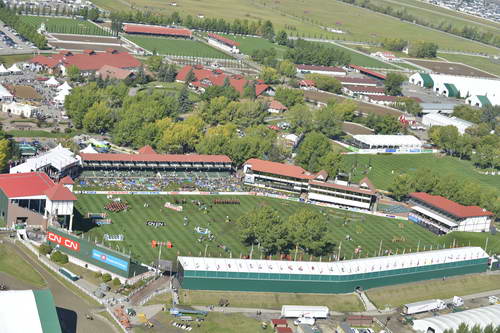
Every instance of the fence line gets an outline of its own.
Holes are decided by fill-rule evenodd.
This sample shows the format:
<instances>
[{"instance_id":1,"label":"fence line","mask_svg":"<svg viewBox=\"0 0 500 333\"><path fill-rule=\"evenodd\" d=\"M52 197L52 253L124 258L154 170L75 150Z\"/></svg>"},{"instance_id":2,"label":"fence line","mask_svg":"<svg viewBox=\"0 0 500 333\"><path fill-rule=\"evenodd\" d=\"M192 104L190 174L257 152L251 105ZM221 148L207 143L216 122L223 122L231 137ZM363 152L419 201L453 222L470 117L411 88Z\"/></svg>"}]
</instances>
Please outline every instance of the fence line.
<instances>
[{"instance_id":1,"label":"fence line","mask_svg":"<svg viewBox=\"0 0 500 333\"><path fill-rule=\"evenodd\" d=\"M143 305L156 296L159 295L170 292L170 289L168 288L163 288L165 289L160 289L156 290L151 294L139 302L139 305Z\"/></svg>"},{"instance_id":2,"label":"fence line","mask_svg":"<svg viewBox=\"0 0 500 333\"><path fill-rule=\"evenodd\" d=\"M384 331L387 333L392 333L392 330L391 330L378 319L379 318L373 317L374 322L384 328Z\"/></svg>"}]
</instances>

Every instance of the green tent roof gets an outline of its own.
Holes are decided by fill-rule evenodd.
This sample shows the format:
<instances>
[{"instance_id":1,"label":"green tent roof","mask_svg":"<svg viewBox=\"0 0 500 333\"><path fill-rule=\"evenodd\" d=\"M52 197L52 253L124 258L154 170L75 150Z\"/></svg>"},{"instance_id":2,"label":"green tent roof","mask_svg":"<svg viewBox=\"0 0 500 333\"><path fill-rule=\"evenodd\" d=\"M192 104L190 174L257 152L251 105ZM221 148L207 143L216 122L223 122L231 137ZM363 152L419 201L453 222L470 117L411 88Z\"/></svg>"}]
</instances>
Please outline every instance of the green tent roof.
<instances>
[{"instance_id":1,"label":"green tent roof","mask_svg":"<svg viewBox=\"0 0 500 333\"><path fill-rule=\"evenodd\" d=\"M444 84L448 91L448 97L459 97L460 94L459 91L454 84L446 83L444 83Z\"/></svg>"},{"instance_id":2,"label":"green tent roof","mask_svg":"<svg viewBox=\"0 0 500 333\"><path fill-rule=\"evenodd\" d=\"M50 290L46 289L47 290L33 290L33 292L38 310L38 313L42 327L44 333L46 332L55 333L62 333L61 329L55 306L54 301L52 294Z\"/></svg>"},{"instance_id":3,"label":"green tent roof","mask_svg":"<svg viewBox=\"0 0 500 333\"><path fill-rule=\"evenodd\" d=\"M434 82L432 78L429 74L424 73L420 73L420 75L423 81L423 86L427 88L432 88L434 86Z\"/></svg>"},{"instance_id":4,"label":"green tent roof","mask_svg":"<svg viewBox=\"0 0 500 333\"><path fill-rule=\"evenodd\" d=\"M478 95L477 97L481 104L481 106L491 105L491 103L487 96L482 95Z\"/></svg>"}]
</instances>

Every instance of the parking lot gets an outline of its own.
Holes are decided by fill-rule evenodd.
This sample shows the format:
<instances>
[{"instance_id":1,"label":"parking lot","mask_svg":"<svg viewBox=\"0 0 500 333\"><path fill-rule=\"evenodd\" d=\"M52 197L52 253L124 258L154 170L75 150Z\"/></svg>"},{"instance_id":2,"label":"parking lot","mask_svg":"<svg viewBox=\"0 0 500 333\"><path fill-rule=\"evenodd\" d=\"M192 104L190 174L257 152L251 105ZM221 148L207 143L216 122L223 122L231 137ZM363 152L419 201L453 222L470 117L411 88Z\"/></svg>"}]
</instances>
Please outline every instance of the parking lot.
<instances>
[{"instance_id":1,"label":"parking lot","mask_svg":"<svg viewBox=\"0 0 500 333\"><path fill-rule=\"evenodd\" d=\"M0 54L26 53L36 51L37 49L33 44L21 36L14 30L0 22Z\"/></svg>"}]
</instances>

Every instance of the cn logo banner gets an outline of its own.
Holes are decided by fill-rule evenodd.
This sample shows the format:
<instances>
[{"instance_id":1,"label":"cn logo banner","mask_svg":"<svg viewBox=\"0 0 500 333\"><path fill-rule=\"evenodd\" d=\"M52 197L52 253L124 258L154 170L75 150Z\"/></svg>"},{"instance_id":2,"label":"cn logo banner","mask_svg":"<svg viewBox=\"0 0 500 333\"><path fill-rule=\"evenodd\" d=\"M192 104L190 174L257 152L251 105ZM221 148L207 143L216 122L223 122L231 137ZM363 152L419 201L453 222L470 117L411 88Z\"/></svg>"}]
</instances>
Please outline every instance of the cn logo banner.
<instances>
[{"instance_id":1,"label":"cn logo banner","mask_svg":"<svg viewBox=\"0 0 500 333\"><path fill-rule=\"evenodd\" d=\"M65 247L70 250L78 252L80 251L80 243L73 240L54 233L49 231L48 234L48 240L57 244Z\"/></svg>"}]
</instances>

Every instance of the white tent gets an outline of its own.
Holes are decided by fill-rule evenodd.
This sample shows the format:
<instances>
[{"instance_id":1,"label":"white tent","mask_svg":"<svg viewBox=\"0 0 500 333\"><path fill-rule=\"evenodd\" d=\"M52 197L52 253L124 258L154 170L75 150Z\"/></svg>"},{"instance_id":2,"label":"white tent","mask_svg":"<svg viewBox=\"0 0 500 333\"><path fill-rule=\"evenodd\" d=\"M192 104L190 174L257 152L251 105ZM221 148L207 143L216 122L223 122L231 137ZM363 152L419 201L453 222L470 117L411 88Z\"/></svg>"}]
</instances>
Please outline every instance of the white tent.
<instances>
[{"instance_id":1,"label":"white tent","mask_svg":"<svg viewBox=\"0 0 500 333\"><path fill-rule=\"evenodd\" d=\"M68 90L60 90L57 95L54 97L54 101L58 103L63 104L65 100L65 97L70 94L70 91Z\"/></svg>"},{"instance_id":2,"label":"white tent","mask_svg":"<svg viewBox=\"0 0 500 333\"><path fill-rule=\"evenodd\" d=\"M58 87L57 86L57 90L71 90L72 88L66 81Z\"/></svg>"},{"instance_id":3,"label":"white tent","mask_svg":"<svg viewBox=\"0 0 500 333\"><path fill-rule=\"evenodd\" d=\"M9 71L7 70L3 64L0 64L0 75L4 75L8 74Z\"/></svg>"},{"instance_id":4,"label":"white tent","mask_svg":"<svg viewBox=\"0 0 500 333\"><path fill-rule=\"evenodd\" d=\"M52 77L44 83L48 86L58 86L59 84L59 83L55 78L53 75Z\"/></svg>"},{"instance_id":5,"label":"white tent","mask_svg":"<svg viewBox=\"0 0 500 333\"><path fill-rule=\"evenodd\" d=\"M87 147L81 150L80 149L80 153L82 153L93 154L98 153L93 147L90 143Z\"/></svg>"},{"instance_id":6,"label":"white tent","mask_svg":"<svg viewBox=\"0 0 500 333\"><path fill-rule=\"evenodd\" d=\"M8 68L9 69L7 70L13 74L21 74L22 72L22 70L15 64L14 64Z\"/></svg>"}]
</instances>

